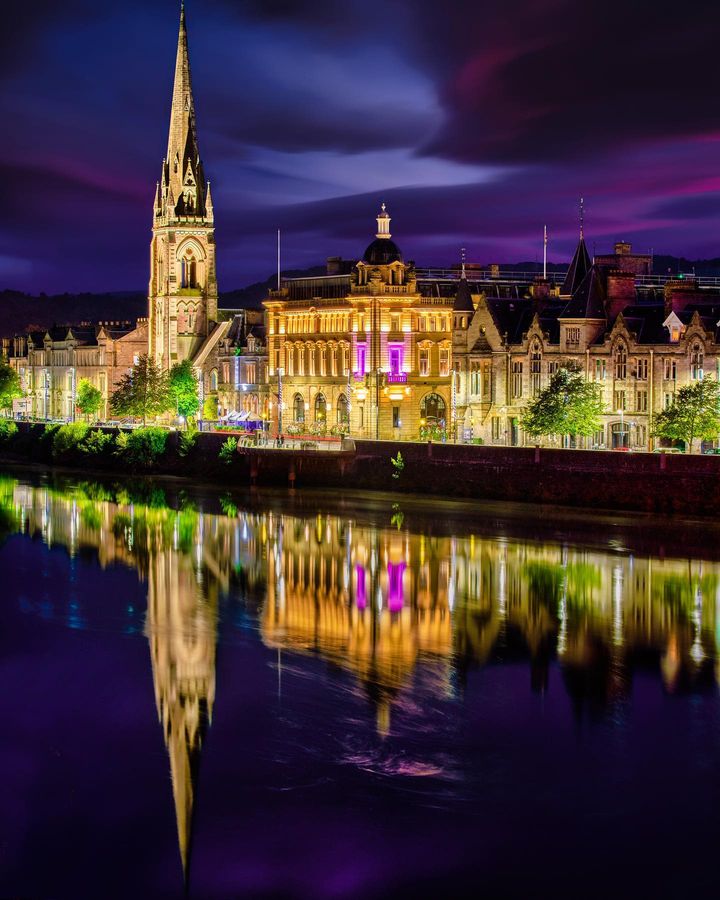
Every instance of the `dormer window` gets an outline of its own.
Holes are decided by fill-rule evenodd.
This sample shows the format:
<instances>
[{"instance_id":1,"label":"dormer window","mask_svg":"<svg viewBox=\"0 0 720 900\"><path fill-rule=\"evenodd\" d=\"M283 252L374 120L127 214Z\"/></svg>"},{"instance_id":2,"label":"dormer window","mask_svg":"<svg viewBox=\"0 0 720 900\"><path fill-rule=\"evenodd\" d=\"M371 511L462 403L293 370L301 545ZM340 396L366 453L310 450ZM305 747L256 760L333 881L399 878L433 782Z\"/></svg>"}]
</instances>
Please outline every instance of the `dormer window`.
<instances>
[{"instance_id":1,"label":"dormer window","mask_svg":"<svg viewBox=\"0 0 720 900\"><path fill-rule=\"evenodd\" d=\"M678 343L685 331L685 326L675 312L671 312L670 314L663 324L668 330L670 343Z\"/></svg>"},{"instance_id":2,"label":"dormer window","mask_svg":"<svg viewBox=\"0 0 720 900\"><path fill-rule=\"evenodd\" d=\"M580 327L568 327L566 330L566 340L567 344L572 345L579 345L580 341Z\"/></svg>"}]
</instances>

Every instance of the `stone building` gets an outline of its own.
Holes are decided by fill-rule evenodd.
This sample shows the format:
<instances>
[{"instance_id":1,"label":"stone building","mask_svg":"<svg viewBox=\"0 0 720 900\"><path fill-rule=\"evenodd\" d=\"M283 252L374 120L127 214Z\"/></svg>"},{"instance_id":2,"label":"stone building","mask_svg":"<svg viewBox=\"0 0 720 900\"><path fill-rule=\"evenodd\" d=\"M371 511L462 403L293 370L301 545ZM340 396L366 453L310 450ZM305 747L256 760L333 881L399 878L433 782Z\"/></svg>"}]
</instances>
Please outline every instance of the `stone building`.
<instances>
[{"instance_id":1,"label":"stone building","mask_svg":"<svg viewBox=\"0 0 720 900\"><path fill-rule=\"evenodd\" d=\"M442 432L450 426L451 408L452 297L426 296L418 288L414 263L404 263L401 251L390 235L390 217L384 205L377 219L377 233L360 260L349 268L331 260L333 275L289 280L263 302L267 312L268 374L270 392L282 401L281 422L277 414L277 398L272 412L273 429L290 427L297 432L321 433L348 430L355 436L388 439L418 438L421 428Z\"/></svg>"},{"instance_id":2,"label":"stone building","mask_svg":"<svg viewBox=\"0 0 720 900\"><path fill-rule=\"evenodd\" d=\"M264 314L263 310L238 310L232 312L223 329L223 335L213 346L212 351L202 363L202 392L204 397L213 397L217 403L217 415L220 420L245 421L249 419L259 422L269 415L269 391L267 381L267 352L265 332Z\"/></svg>"},{"instance_id":3,"label":"stone building","mask_svg":"<svg viewBox=\"0 0 720 900\"><path fill-rule=\"evenodd\" d=\"M24 411L27 416L44 419L75 419L77 387L81 380L87 380L100 390L103 396L103 404L98 414L104 420L109 416L108 402L110 395L121 378L147 349L147 320L139 320L134 328L130 323L108 322L93 325L86 323L77 326L65 326L15 337L8 345L9 364L17 370L26 398Z\"/></svg>"},{"instance_id":4,"label":"stone building","mask_svg":"<svg viewBox=\"0 0 720 900\"><path fill-rule=\"evenodd\" d=\"M209 182L205 178L203 166L199 153L191 78L184 6L181 14L167 154L162 164L161 179L157 184L154 204L149 291L149 354L166 371L175 363L195 358L216 327L218 299L215 258L214 213Z\"/></svg>"},{"instance_id":5,"label":"stone building","mask_svg":"<svg viewBox=\"0 0 720 900\"><path fill-rule=\"evenodd\" d=\"M453 347L456 378L459 440L482 439L485 443L517 445L537 442L522 432L521 419L528 403L540 393L557 369L570 361L581 367L587 378L602 385L606 413L597 434L580 442L584 447L652 449L651 422L653 414L670 405L678 389L709 374L717 378L720 364L720 296L715 289L700 287L694 278L668 282L648 290L637 283L636 272L591 263L582 237L564 284L556 294L541 282L534 286L531 296L511 301L494 299L480 293L471 298L475 313L454 317Z\"/></svg>"}]
</instances>

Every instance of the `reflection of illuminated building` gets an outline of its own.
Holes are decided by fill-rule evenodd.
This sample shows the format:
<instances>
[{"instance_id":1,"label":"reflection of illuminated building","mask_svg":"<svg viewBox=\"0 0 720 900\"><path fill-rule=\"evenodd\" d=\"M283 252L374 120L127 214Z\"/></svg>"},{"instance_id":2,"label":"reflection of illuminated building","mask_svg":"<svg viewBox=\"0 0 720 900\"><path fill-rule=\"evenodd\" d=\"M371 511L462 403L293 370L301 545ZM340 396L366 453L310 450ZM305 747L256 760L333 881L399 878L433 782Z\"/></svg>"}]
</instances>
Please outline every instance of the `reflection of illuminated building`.
<instances>
[{"instance_id":1,"label":"reflection of illuminated building","mask_svg":"<svg viewBox=\"0 0 720 900\"><path fill-rule=\"evenodd\" d=\"M466 670L504 660L530 661L532 687L546 689L550 667L558 664L576 711L602 709L630 690L633 671L640 667L656 671L669 691L692 688L705 678L714 677L720 602L720 564L699 561L643 558L622 550L582 550L566 546L468 535L431 537L374 526L331 515L314 516L240 511L225 497L226 517L142 505L119 495L117 504L93 498L108 495L92 485L64 492L0 481L0 505L9 528L40 536L48 546L65 546L72 557L91 548L103 566L118 563L136 568L149 585L147 632L151 648L156 695L173 774L181 854L186 861L194 793L193 778L205 724L214 700L214 648L218 596L234 586L237 601L227 607L229 617L258 613L264 643L279 650L317 654L356 676L374 704L380 733L388 732L392 705L411 689L419 666L433 669L432 689L439 697L450 693L453 671L462 686ZM93 610L63 610L73 628L92 619Z\"/></svg>"},{"instance_id":2,"label":"reflection of illuminated building","mask_svg":"<svg viewBox=\"0 0 720 900\"><path fill-rule=\"evenodd\" d=\"M217 623L217 592L212 591L212 601L205 598L195 565L195 560L171 550L163 550L152 557L149 573L147 632L150 646L156 702L170 761L180 853L184 872L188 871L192 819L200 754L205 731L211 717L215 694L215 654Z\"/></svg>"}]
</instances>

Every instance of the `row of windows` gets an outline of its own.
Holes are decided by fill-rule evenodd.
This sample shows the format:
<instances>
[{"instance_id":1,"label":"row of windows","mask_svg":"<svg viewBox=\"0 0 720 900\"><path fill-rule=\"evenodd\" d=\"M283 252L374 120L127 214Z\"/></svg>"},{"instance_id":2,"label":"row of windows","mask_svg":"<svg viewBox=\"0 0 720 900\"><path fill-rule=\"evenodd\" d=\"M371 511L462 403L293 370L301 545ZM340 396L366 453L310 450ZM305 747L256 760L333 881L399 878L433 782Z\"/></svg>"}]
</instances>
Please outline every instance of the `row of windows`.
<instances>
[{"instance_id":1,"label":"row of windows","mask_svg":"<svg viewBox=\"0 0 720 900\"><path fill-rule=\"evenodd\" d=\"M285 374L289 376L327 376L336 377L340 375L346 378L349 374L350 356L349 348L301 348L286 347L285 352L275 349L274 364L276 371L284 366ZM450 375L451 353L450 347L440 347L438 351L438 373L442 378ZM431 348L418 348L418 371L420 376L429 376L431 372ZM391 373L400 375L403 359L402 348L390 348L389 355ZM366 355L367 351L365 345L357 345L357 372L361 374L367 372Z\"/></svg>"},{"instance_id":2,"label":"row of windows","mask_svg":"<svg viewBox=\"0 0 720 900\"><path fill-rule=\"evenodd\" d=\"M294 395L292 404L293 416L293 420L297 423L305 423L308 410L308 405L301 394L298 393ZM350 407L349 402L345 394L340 394L337 401L336 408L336 416L337 424L348 424L350 415ZM327 400L323 394L319 392L316 396L314 403L314 421L318 423L327 423Z\"/></svg>"},{"instance_id":3,"label":"row of windows","mask_svg":"<svg viewBox=\"0 0 720 900\"><path fill-rule=\"evenodd\" d=\"M691 355L690 376L692 380L701 380L704 376L704 355L702 349L695 349ZM614 360L614 370L615 380L622 381L628 378L628 359L626 351L621 350L616 353ZM531 384L533 396L539 386L542 363L540 352L531 352L530 363ZM633 360L632 376L639 381L647 381L649 376L649 361L643 357ZM512 367L513 379L513 397L522 397L522 384L523 362L513 362ZM607 359L595 359L591 373L596 381L607 381ZM677 380L677 363L675 359L665 358L663 362L663 376L665 380ZM554 374L562 363L558 361L548 363L548 375Z\"/></svg>"},{"instance_id":4,"label":"row of windows","mask_svg":"<svg viewBox=\"0 0 720 900\"><path fill-rule=\"evenodd\" d=\"M363 333L372 327L372 316L368 313L357 313L354 317L349 313L325 314L288 315L284 318L278 317L278 330L284 334L350 333L352 323L356 326L358 332ZM450 331L450 315L416 315L409 318L398 313L389 315L389 332L400 333L405 325L409 324L412 331L430 333ZM276 333L275 323L271 317L271 333ZM387 326L387 316L381 321Z\"/></svg>"}]
</instances>

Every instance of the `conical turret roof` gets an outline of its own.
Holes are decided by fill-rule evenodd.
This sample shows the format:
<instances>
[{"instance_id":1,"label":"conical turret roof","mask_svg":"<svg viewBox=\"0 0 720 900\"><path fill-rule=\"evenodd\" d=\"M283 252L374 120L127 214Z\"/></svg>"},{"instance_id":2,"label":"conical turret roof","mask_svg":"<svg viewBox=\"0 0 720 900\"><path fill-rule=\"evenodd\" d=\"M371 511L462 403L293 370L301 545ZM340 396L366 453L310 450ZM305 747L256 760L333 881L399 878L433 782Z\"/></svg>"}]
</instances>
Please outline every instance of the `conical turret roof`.
<instances>
[{"instance_id":1,"label":"conical turret roof","mask_svg":"<svg viewBox=\"0 0 720 900\"><path fill-rule=\"evenodd\" d=\"M453 311L458 312L474 312L474 305L472 300L471 291L466 277L464 265L459 283L453 306Z\"/></svg>"},{"instance_id":2,"label":"conical turret roof","mask_svg":"<svg viewBox=\"0 0 720 900\"><path fill-rule=\"evenodd\" d=\"M584 238L581 236L564 282L560 292L561 296L572 296L578 288L590 269L592 264L585 243Z\"/></svg>"},{"instance_id":3,"label":"conical turret roof","mask_svg":"<svg viewBox=\"0 0 720 900\"><path fill-rule=\"evenodd\" d=\"M592 265L561 314L559 318L564 319L590 319L601 320L606 318L605 304L606 298L606 291L601 274L597 266Z\"/></svg>"}]
</instances>

